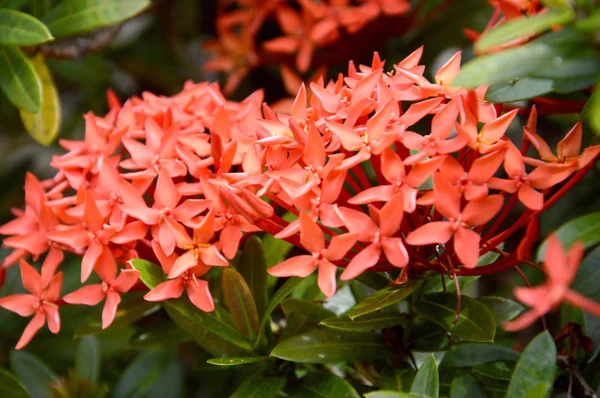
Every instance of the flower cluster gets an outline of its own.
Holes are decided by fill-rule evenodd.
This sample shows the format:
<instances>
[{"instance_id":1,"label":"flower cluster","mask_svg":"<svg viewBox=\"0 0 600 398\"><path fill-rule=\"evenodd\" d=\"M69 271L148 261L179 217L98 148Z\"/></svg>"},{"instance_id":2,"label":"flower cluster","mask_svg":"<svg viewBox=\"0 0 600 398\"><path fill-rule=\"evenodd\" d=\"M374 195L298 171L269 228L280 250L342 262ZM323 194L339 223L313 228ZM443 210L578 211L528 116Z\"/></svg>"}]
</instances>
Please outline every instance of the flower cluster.
<instances>
[{"instance_id":1,"label":"flower cluster","mask_svg":"<svg viewBox=\"0 0 600 398\"><path fill-rule=\"evenodd\" d=\"M0 228L5 245L15 250L4 261L4 268L20 261L23 286L32 294L1 297L0 306L24 316L34 316L17 347L23 347L46 322L53 333L59 330L58 304L95 305L104 299L103 328L111 324L122 293L144 289L127 260L140 257L160 264L168 279L144 295L147 301L161 301L181 296L185 291L191 302L202 311L212 311L214 304L207 282L201 278L213 267L227 267L245 234L264 231L304 249L309 253L288 259L268 271L275 276L306 276L318 269L318 285L327 298L335 294L337 269L342 267L341 280L353 279L366 271L401 271L397 283L431 269L445 275L481 275L507 269L526 259L528 250L538 237L530 227L516 252L508 255L496 246L528 224L583 176L600 150L600 146L581 150L582 132L578 123L558 145L556 156L536 131L536 111L531 108L520 149L505 134L518 111L505 112L484 100L486 87L468 91L451 85L460 68L460 52L437 72L433 83L424 77L420 48L387 71L376 53L370 66L349 64L348 75L326 83L322 80L300 87L289 114L277 114L263 102L260 90L239 103L226 100L215 83L186 84L182 92L170 98L145 93L122 104L109 94L110 111L104 118L87 113L85 137L82 141L60 141L67 153L52 160L51 165L59 171L54 178L41 182L29 173L25 186L25 210L14 210L16 218ZM97 273L102 283L86 285L60 299L62 252L81 255L81 282ZM554 301L562 299L571 277L557 272L550 286ZM492 264L476 267L479 256L494 249L506 255ZM572 268L577 256L561 256L548 266ZM24 260L29 255L35 260L45 255L40 274ZM522 215L506 228L505 217L515 209ZM289 223L282 216L286 211L297 217Z\"/></svg>"}]
</instances>

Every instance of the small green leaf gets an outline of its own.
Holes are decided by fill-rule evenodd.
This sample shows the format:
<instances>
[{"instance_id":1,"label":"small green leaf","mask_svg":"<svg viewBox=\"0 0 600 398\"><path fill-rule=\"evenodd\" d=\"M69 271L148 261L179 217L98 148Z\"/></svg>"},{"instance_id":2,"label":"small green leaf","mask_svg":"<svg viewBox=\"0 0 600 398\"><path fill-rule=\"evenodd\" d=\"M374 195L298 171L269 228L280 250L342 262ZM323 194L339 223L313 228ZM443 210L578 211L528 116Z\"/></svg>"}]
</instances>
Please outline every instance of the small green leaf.
<instances>
[{"instance_id":1,"label":"small green leaf","mask_svg":"<svg viewBox=\"0 0 600 398\"><path fill-rule=\"evenodd\" d=\"M287 393L290 398L315 398L319 397L328 398L359 398L358 394L351 384L342 378L339 377L332 374L321 372L314 372L302 379L301 384Z\"/></svg>"},{"instance_id":2,"label":"small green leaf","mask_svg":"<svg viewBox=\"0 0 600 398\"><path fill-rule=\"evenodd\" d=\"M507 321L509 321L517 317L525 309L522 305L514 301L501 297L491 296L477 298L477 300L485 305L491 312L494 317L496 325L498 326Z\"/></svg>"},{"instance_id":3,"label":"small green leaf","mask_svg":"<svg viewBox=\"0 0 600 398\"><path fill-rule=\"evenodd\" d=\"M228 267L223 270L222 279L225 302L233 318L235 324L240 332L252 340L258 331L258 315L256 305L251 292L244 278L236 271L232 268Z\"/></svg>"},{"instance_id":4,"label":"small green leaf","mask_svg":"<svg viewBox=\"0 0 600 398\"><path fill-rule=\"evenodd\" d=\"M166 275L161 268L162 267L145 260L139 259L132 259L130 262L132 268L140 272L140 278L145 285L150 289L152 289L158 285L166 280Z\"/></svg>"},{"instance_id":5,"label":"small green leaf","mask_svg":"<svg viewBox=\"0 0 600 398\"><path fill-rule=\"evenodd\" d=\"M527 37L541 33L549 29L555 25L563 25L574 19L575 14L571 9L559 12L551 12L529 16L525 16L513 19L504 23L484 34L475 42L475 49L479 52L484 52L488 50L523 37Z\"/></svg>"},{"instance_id":6,"label":"small green leaf","mask_svg":"<svg viewBox=\"0 0 600 398\"><path fill-rule=\"evenodd\" d=\"M4 9L0 9L0 45L30 46L39 44L54 39L44 24L32 16L19 11Z\"/></svg>"},{"instance_id":7,"label":"small green leaf","mask_svg":"<svg viewBox=\"0 0 600 398\"><path fill-rule=\"evenodd\" d=\"M271 352L271 356L294 362L313 363L320 363L341 362L359 360L375 360L388 358L391 354L381 336L373 333L341 332L330 330L314 330L309 332L292 337L279 343Z\"/></svg>"},{"instance_id":8,"label":"small green leaf","mask_svg":"<svg viewBox=\"0 0 600 398\"><path fill-rule=\"evenodd\" d=\"M298 312L306 316L316 322L319 322L324 319L331 317L336 314L324 308L321 304L310 301L291 298L286 298L281 304L282 309L286 315L294 312Z\"/></svg>"},{"instance_id":9,"label":"small green leaf","mask_svg":"<svg viewBox=\"0 0 600 398\"><path fill-rule=\"evenodd\" d=\"M121 22L134 16L142 11L150 4L150 0L64 0L41 19L48 27L55 37L59 38L83 33L98 28Z\"/></svg>"},{"instance_id":10,"label":"small green leaf","mask_svg":"<svg viewBox=\"0 0 600 398\"><path fill-rule=\"evenodd\" d=\"M272 398L278 395L285 385L285 377L279 376L269 377L260 375L258 376L253 376L245 380L235 392L229 398L250 398L248 397Z\"/></svg>"},{"instance_id":11,"label":"small green leaf","mask_svg":"<svg viewBox=\"0 0 600 398\"><path fill-rule=\"evenodd\" d=\"M247 284L253 295L259 317L263 315L267 302L267 288L266 284L267 278L267 268L264 249L260 239L253 234L245 243L239 259L236 259L235 266Z\"/></svg>"},{"instance_id":12,"label":"small green leaf","mask_svg":"<svg viewBox=\"0 0 600 398\"><path fill-rule=\"evenodd\" d=\"M5 369L0 368L0 396L10 398L30 398L30 396L21 383L18 379L14 377L12 373Z\"/></svg>"},{"instance_id":13,"label":"small green leaf","mask_svg":"<svg viewBox=\"0 0 600 398\"><path fill-rule=\"evenodd\" d=\"M270 319L271 314L276 307L302 282L302 279L297 277L292 277L287 280L277 291L273 296L269 302L266 308L263 316L260 323L259 328L258 336L256 340L258 342L260 342L265 333L265 329Z\"/></svg>"},{"instance_id":14,"label":"small green leaf","mask_svg":"<svg viewBox=\"0 0 600 398\"><path fill-rule=\"evenodd\" d=\"M461 305L458 320L453 327L453 323L456 313L457 298L455 293L437 293L424 296L421 300L413 304L413 308L416 313L435 323L439 324L454 336L468 341L481 342L492 342L494 338L496 325L492 313L488 310L486 306L474 299L466 296L461 296Z\"/></svg>"},{"instance_id":15,"label":"small green leaf","mask_svg":"<svg viewBox=\"0 0 600 398\"><path fill-rule=\"evenodd\" d=\"M415 377L416 372L411 369L399 369L391 366L383 369L381 373L380 386L381 390L390 390L404 392L410 391L410 387Z\"/></svg>"},{"instance_id":16,"label":"small green leaf","mask_svg":"<svg viewBox=\"0 0 600 398\"><path fill-rule=\"evenodd\" d=\"M534 392L538 393L538 395L529 395L542 398L548 396L550 392L548 388L540 387L541 384L553 385L556 368L556 357L557 353L555 344L550 334L547 331L540 334L536 337L528 344L517 363L508 388L508 397L525 397Z\"/></svg>"},{"instance_id":17,"label":"small green leaf","mask_svg":"<svg viewBox=\"0 0 600 398\"><path fill-rule=\"evenodd\" d=\"M506 83L498 83L490 86L487 91L485 97L489 101L499 103L503 103L519 101L540 96L552 92L554 83L555 82L551 79L527 77L520 79L514 79L513 81Z\"/></svg>"},{"instance_id":18,"label":"small green leaf","mask_svg":"<svg viewBox=\"0 0 600 398\"><path fill-rule=\"evenodd\" d=\"M153 384L159 379L171 361L172 357L172 353L168 351L147 351L140 354L130 364L125 370L114 389L113 394L113 398L121 398L140 397L145 395Z\"/></svg>"},{"instance_id":19,"label":"small green leaf","mask_svg":"<svg viewBox=\"0 0 600 398\"><path fill-rule=\"evenodd\" d=\"M42 87L42 97L41 108L38 113L34 113L24 110L20 110L21 119L25 128L34 139L41 144L47 146L51 144L56 138L60 127L62 111L57 88L55 86L50 72L46 64L42 55L38 54L33 60L33 65L40 79Z\"/></svg>"},{"instance_id":20,"label":"small green leaf","mask_svg":"<svg viewBox=\"0 0 600 398\"><path fill-rule=\"evenodd\" d=\"M10 46L0 46L0 86L11 102L18 108L34 113L40 112L42 99L42 85L39 77L31 62L29 61L18 47Z\"/></svg>"},{"instance_id":21,"label":"small green leaf","mask_svg":"<svg viewBox=\"0 0 600 398\"><path fill-rule=\"evenodd\" d=\"M515 361L519 358L520 354L514 350L509 348L497 345L489 344L470 343L457 345L453 350L448 352L441 363L441 367L470 367L494 361Z\"/></svg>"},{"instance_id":22,"label":"small green leaf","mask_svg":"<svg viewBox=\"0 0 600 398\"><path fill-rule=\"evenodd\" d=\"M422 394L430 397L437 398L439 397L439 377L437 365L434 357L432 354L421 366L417 372L412 384L410 392L414 394Z\"/></svg>"},{"instance_id":23,"label":"small green leaf","mask_svg":"<svg viewBox=\"0 0 600 398\"><path fill-rule=\"evenodd\" d=\"M262 360L262 357L232 357L230 358L217 358L207 359L207 363L214 365L221 366L234 366L248 364L258 362Z\"/></svg>"},{"instance_id":24,"label":"small green leaf","mask_svg":"<svg viewBox=\"0 0 600 398\"><path fill-rule=\"evenodd\" d=\"M81 338L78 346L75 364L76 371L79 378L88 380L95 384L97 383L99 378L101 357L99 344L97 338L92 335Z\"/></svg>"},{"instance_id":25,"label":"small green leaf","mask_svg":"<svg viewBox=\"0 0 600 398\"><path fill-rule=\"evenodd\" d=\"M25 351L11 351L9 360L11 368L19 378L25 387L31 398L44 398L51 395L49 384L57 383L59 380L58 375L37 357Z\"/></svg>"},{"instance_id":26,"label":"small green leaf","mask_svg":"<svg viewBox=\"0 0 600 398\"><path fill-rule=\"evenodd\" d=\"M406 315L393 312L374 312L357 318L351 319L346 315L342 315L334 317L323 319L320 324L327 327L340 330L361 331L377 330L405 324L409 321Z\"/></svg>"},{"instance_id":27,"label":"small green leaf","mask_svg":"<svg viewBox=\"0 0 600 398\"><path fill-rule=\"evenodd\" d=\"M569 247L576 241L582 242L586 249L600 243L600 212L596 212L594 213L588 214L570 221L564 224L559 228L555 232L565 248ZM541 261L544 257L548 242L546 239L539 248L537 254L538 261Z\"/></svg>"},{"instance_id":28,"label":"small green leaf","mask_svg":"<svg viewBox=\"0 0 600 398\"><path fill-rule=\"evenodd\" d=\"M478 382L470 375L466 373L458 373L453 379L451 384L449 398L486 398L487 396L483 390Z\"/></svg>"},{"instance_id":29,"label":"small green leaf","mask_svg":"<svg viewBox=\"0 0 600 398\"><path fill-rule=\"evenodd\" d=\"M155 312L160 309L160 304L146 301L141 297L131 299L120 304L114 320L110 326L115 327L130 324ZM101 319L97 316L94 316L83 323L74 330L74 337L76 338L99 333L103 331Z\"/></svg>"},{"instance_id":30,"label":"small green leaf","mask_svg":"<svg viewBox=\"0 0 600 398\"><path fill-rule=\"evenodd\" d=\"M512 375L515 366L515 362L509 361L498 361L496 362L491 362L474 366L472 369L474 373L482 374L481 375L495 379L509 381Z\"/></svg>"},{"instance_id":31,"label":"small green leaf","mask_svg":"<svg viewBox=\"0 0 600 398\"><path fill-rule=\"evenodd\" d=\"M411 294L422 284L423 280L411 280L400 287L389 286L377 291L367 298L359 303L346 314L349 318L354 319L366 314L377 311L384 308L397 303L405 299Z\"/></svg>"}]
</instances>

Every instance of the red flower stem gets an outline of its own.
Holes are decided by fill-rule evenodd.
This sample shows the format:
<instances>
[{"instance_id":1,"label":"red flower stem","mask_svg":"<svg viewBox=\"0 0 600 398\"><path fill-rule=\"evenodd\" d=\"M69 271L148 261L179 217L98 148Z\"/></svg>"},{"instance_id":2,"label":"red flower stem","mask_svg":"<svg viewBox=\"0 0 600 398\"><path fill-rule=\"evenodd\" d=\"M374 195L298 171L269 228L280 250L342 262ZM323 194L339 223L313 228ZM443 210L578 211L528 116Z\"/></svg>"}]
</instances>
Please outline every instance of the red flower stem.
<instances>
[{"instance_id":1,"label":"red flower stem","mask_svg":"<svg viewBox=\"0 0 600 398\"><path fill-rule=\"evenodd\" d=\"M0 266L0 290L4 285L6 277L6 268Z\"/></svg>"},{"instance_id":2,"label":"red flower stem","mask_svg":"<svg viewBox=\"0 0 600 398\"><path fill-rule=\"evenodd\" d=\"M367 188L371 187L371 184L368 179L360 163L352 169L357 177L361 185L363 190L367 189Z\"/></svg>"},{"instance_id":3,"label":"red flower stem","mask_svg":"<svg viewBox=\"0 0 600 398\"><path fill-rule=\"evenodd\" d=\"M290 206L275 195L270 192L267 192L266 195L270 200L279 206L287 211L296 215L300 214L299 213L298 210L294 207Z\"/></svg>"},{"instance_id":4,"label":"red flower stem","mask_svg":"<svg viewBox=\"0 0 600 398\"><path fill-rule=\"evenodd\" d=\"M470 269L465 268L461 270L457 270L456 274L460 276L478 276L487 275L503 271L509 269L513 267L519 263L519 261L516 257L516 253L512 253L509 257L506 257L496 261L488 265L474 268Z\"/></svg>"},{"instance_id":5,"label":"red flower stem","mask_svg":"<svg viewBox=\"0 0 600 398\"><path fill-rule=\"evenodd\" d=\"M590 299L571 289L567 289L564 294L564 300L575 306L580 308L600 318L600 304Z\"/></svg>"},{"instance_id":6,"label":"red flower stem","mask_svg":"<svg viewBox=\"0 0 600 398\"><path fill-rule=\"evenodd\" d=\"M358 184L350 174L351 173L348 173L345 180L349 184L351 188L355 190L355 194L357 194L361 192L362 190Z\"/></svg>"},{"instance_id":7,"label":"red flower stem","mask_svg":"<svg viewBox=\"0 0 600 398\"><path fill-rule=\"evenodd\" d=\"M510 197L506 205L488 232L482 237L482 242L486 242L498 229L502 224L510 213L516 204L518 200L518 195L515 193L510 196Z\"/></svg>"}]
</instances>

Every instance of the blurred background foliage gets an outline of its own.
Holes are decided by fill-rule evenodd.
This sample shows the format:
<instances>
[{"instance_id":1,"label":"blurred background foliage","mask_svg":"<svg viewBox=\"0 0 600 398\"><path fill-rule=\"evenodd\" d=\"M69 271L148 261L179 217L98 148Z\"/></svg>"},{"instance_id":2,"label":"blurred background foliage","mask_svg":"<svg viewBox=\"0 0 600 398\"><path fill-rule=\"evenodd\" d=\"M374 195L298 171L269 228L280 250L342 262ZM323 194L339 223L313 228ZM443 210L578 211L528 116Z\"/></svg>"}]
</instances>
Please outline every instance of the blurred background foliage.
<instances>
[{"instance_id":1,"label":"blurred background foliage","mask_svg":"<svg viewBox=\"0 0 600 398\"><path fill-rule=\"evenodd\" d=\"M0 0L0 12L19 10L46 23L49 29L38 27L38 36L1 47L6 57L13 57L16 62L26 56L42 82L43 105L17 103L3 84L0 103L0 224L10 219L10 207L21 207L23 200L22 187L26 171L30 170L40 178L50 177L55 173L48 165L52 156L62 151L53 136L67 139L82 138L84 128L83 114L90 110L99 115L107 111L106 90L111 88L121 100L148 91L158 95L172 95L180 90L186 80L226 80L227 76L207 71L202 66L213 56L203 47L202 42L217 38L216 17L220 3L215 0ZM185 396L228 397L246 375L258 368L252 364L238 367L220 368L205 363L212 355L190 343L160 306L133 297L123 307L120 318L108 330L98 333L99 308L65 307L60 310L64 325L57 337L45 330L22 352L15 352L13 348L27 320L0 308L0 366L13 371L32 397L99 397L109 395L117 397L181 397ZM366 35L363 45L356 45L344 60L327 64L327 78L347 69L347 61L352 58L356 64L369 63L375 50L392 65L422 45L426 46L422 63L428 66L428 78L458 50L463 50L463 63L474 57L474 51L465 29L477 32L484 30L494 11L487 1L412 0L412 6L420 6L423 13L442 7L439 12L430 12L427 19L415 29L398 29L400 35L378 34L376 40ZM596 166L581 182L541 217L542 236L566 222L579 216L600 210L599 170ZM274 62L252 70L229 97L238 101L260 88L265 89L265 99L269 104L289 96L282 80L280 65ZM552 147L581 116L579 112L541 116L537 126ZM502 274L472 286L484 293L507 294L518 281L513 274ZM357 282L342 290L331 306L342 306L333 312L349 308L373 290ZM22 112L43 112L49 95L43 88L53 82L57 103L44 122L37 140L31 116ZM77 7L91 7L102 3L115 5L114 11L88 15L88 24L61 21L60 17L77 12ZM268 266L278 263L290 248L284 243L271 239L265 245ZM19 397L21 389L4 370L0 370L0 397ZM79 273L77 258L64 266L65 280L63 291L74 291ZM297 289L293 297L306 300L323 300L322 296L308 277L303 289ZM14 294L20 288L18 268L12 267L0 295ZM553 98L579 102L588 98L590 91L553 93ZM596 139L589 125L584 121L584 146ZM267 22L259 35L271 36L276 27ZM521 135L517 125L524 125L525 115L509 133L512 139ZM306 319L297 319L297 331L306 326ZM314 71L313 67L301 76L307 79ZM0 74L6 73L6 66L0 65ZM13 17L9 12L0 19ZM0 25L0 43L4 41ZM597 76L597 64L591 75ZM536 275L533 271L530 280L535 281ZM0 250L0 258L7 253Z\"/></svg>"}]
</instances>

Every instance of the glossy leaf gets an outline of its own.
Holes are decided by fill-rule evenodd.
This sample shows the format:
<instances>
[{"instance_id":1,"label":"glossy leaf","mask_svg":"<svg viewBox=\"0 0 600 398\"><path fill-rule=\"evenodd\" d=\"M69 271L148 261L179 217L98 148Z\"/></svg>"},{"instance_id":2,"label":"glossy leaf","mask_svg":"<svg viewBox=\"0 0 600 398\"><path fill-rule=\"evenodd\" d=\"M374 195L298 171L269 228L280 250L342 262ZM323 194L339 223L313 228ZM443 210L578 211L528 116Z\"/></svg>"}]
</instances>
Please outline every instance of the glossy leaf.
<instances>
[{"instance_id":1,"label":"glossy leaf","mask_svg":"<svg viewBox=\"0 0 600 398\"><path fill-rule=\"evenodd\" d=\"M439 377L437 365L434 356L432 355L426 360L425 360L417 372L412 384L410 392L414 394L422 394L430 397L437 398L439 395Z\"/></svg>"},{"instance_id":2,"label":"glossy leaf","mask_svg":"<svg viewBox=\"0 0 600 398\"><path fill-rule=\"evenodd\" d=\"M491 362L474 366L473 368L473 372L488 377L500 380L504 380L506 381L510 380L512 374L514 369L515 363L507 361L498 361L494 362Z\"/></svg>"},{"instance_id":3,"label":"glossy leaf","mask_svg":"<svg viewBox=\"0 0 600 398\"><path fill-rule=\"evenodd\" d=\"M543 32L555 25L562 25L567 23L574 19L575 13L571 10L564 10L566 11L544 13L532 16L525 16L513 19L502 24L486 33L479 38L475 44L476 51L483 52L523 37L529 37Z\"/></svg>"},{"instance_id":4,"label":"glossy leaf","mask_svg":"<svg viewBox=\"0 0 600 398\"><path fill-rule=\"evenodd\" d=\"M313 372L301 380L299 385L287 393L290 398L316 398L320 397L327 398L359 398L358 394L351 384L342 378L329 373L319 372Z\"/></svg>"},{"instance_id":5,"label":"glossy leaf","mask_svg":"<svg viewBox=\"0 0 600 398\"><path fill-rule=\"evenodd\" d=\"M494 361L515 361L519 358L520 354L516 351L512 349L498 345L488 344L470 343L457 345L453 350L448 352L441 363L441 367L470 367Z\"/></svg>"},{"instance_id":6,"label":"glossy leaf","mask_svg":"<svg viewBox=\"0 0 600 398\"><path fill-rule=\"evenodd\" d=\"M260 376L253 376L244 381L240 386L229 398L246 398L251 397L272 398L278 395L283 388L286 381L284 376L275 376L271 377L259 375Z\"/></svg>"},{"instance_id":7,"label":"glossy leaf","mask_svg":"<svg viewBox=\"0 0 600 398\"><path fill-rule=\"evenodd\" d=\"M555 232L564 246L568 248L576 241L582 242L586 249L599 243L600 243L600 212L590 213L570 221L564 224L559 228ZM548 242L546 239L539 248L537 254L538 261L542 260L544 256Z\"/></svg>"},{"instance_id":8,"label":"glossy leaf","mask_svg":"<svg viewBox=\"0 0 600 398\"><path fill-rule=\"evenodd\" d=\"M217 358L207 359L207 363L214 365L221 366L232 366L243 365L258 362L264 358L258 357L231 357L229 358Z\"/></svg>"},{"instance_id":9,"label":"glossy leaf","mask_svg":"<svg viewBox=\"0 0 600 398\"><path fill-rule=\"evenodd\" d=\"M411 294L422 284L422 280L412 280L399 287L389 286L377 291L367 298L359 303L346 314L349 318L354 319L366 314L371 313L395 304L405 299Z\"/></svg>"},{"instance_id":10,"label":"glossy leaf","mask_svg":"<svg viewBox=\"0 0 600 398\"><path fill-rule=\"evenodd\" d=\"M239 257L235 263L236 268L247 284L253 296L257 311L259 316L263 315L267 302L267 268L264 249L260 239L253 234L245 243Z\"/></svg>"},{"instance_id":11,"label":"glossy leaf","mask_svg":"<svg viewBox=\"0 0 600 398\"><path fill-rule=\"evenodd\" d=\"M423 320L407 325L409 333L408 345L411 350L419 352L429 352L444 351L448 349L450 339L445 330L437 324L427 320Z\"/></svg>"},{"instance_id":12,"label":"glossy leaf","mask_svg":"<svg viewBox=\"0 0 600 398\"><path fill-rule=\"evenodd\" d=\"M101 356L99 343L97 338L92 335L81 338L80 342L79 342L75 364L76 371L79 378L88 380L95 384L98 382L100 371Z\"/></svg>"},{"instance_id":13,"label":"glossy leaf","mask_svg":"<svg viewBox=\"0 0 600 398\"><path fill-rule=\"evenodd\" d=\"M129 365L125 370L114 389L113 394L113 398L127 398L133 396L143 396L148 392L150 388L161 376L171 361L172 353L168 351L158 350L156 351L146 351L138 355Z\"/></svg>"},{"instance_id":14,"label":"glossy leaf","mask_svg":"<svg viewBox=\"0 0 600 398\"><path fill-rule=\"evenodd\" d=\"M457 322L453 325L456 313L456 307L457 299L455 293L436 293L425 296L420 300L413 304L414 311L418 314L433 322L438 324L450 332L453 336L461 338L468 341L481 342L492 342L494 338L496 325L492 313L488 310L486 306L474 299L466 296L461 296L461 303L460 312Z\"/></svg>"},{"instance_id":15,"label":"glossy leaf","mask_svg":"<svg viewBox=\"0 0 600 398\"><path fill-rule=\"evenodd\" d=\"M292 337L279 343L271 352L271 356L294 362L313 363L322 363L341 362L359 360L375 360L388 358L391 354L381 336L373 333L341 332L330 330L314 330L303 334Z\"/></svg>"},{"instance_id":16,"label":"glossy leaf","mask_svg":"<svg viewBox=\"0 0 600 398\"><path fill-rule=\"evenodd\" d=\"M449 398L486 398L487 396L483 390L478 382L470 375L466 373L458 373L453 379L451 384Z\"/></svg>"},{"instance_id":17,"label":"glossy leaf","mask_svg":"<svg viewBox=\"0 0 600 398\"><path fill-rule=\"evenodd\" d=\"M58 91L42 55L38 54L33 60L33 65L41 82L42 96L40 112L34 113L24 110L20 110L21 119L25 128L33 139L43 145L48 146L55 140L58 135L60 127L62 111Z\"/></svg>"},{"instance_id":18,"label":"glossy leaf","mask_svg":"<svg viewBox=\"0 0 600 398\"><path fill-rule=\"evenodd\" d=\"M477 300L485 305L491 312L494 318L496 325L499 325L515 318L525 309L522 305L514 301L501 297L491 296L477 298Z\"/></svg>"},{"instance_id":19,"label":"glossy leaf","mask_svg":"<svg viewBox=\"0 0 600 398\"><path fill-rule=\"evenodd\" d=\"M321 304L310 301L291 298L287 298L280 304L285 314L290 314L294 312L298 312L306 316L316 322L319 322L324 319L331 317L336 314L324 308Z\"/></svg>"},{"instance_id":20,"label":"glossy leaf","mask_svg":"<svg viewBox=\"0 0 600 398\"><path fill-rule=\"evenodd\" d=\"M596 75L600 69L600 60L594 56L582 56L577 58L565 59L561 62L557 62L535 71L532 75L536 77L555 79L572 79Z\"/></svg>"},{"instance_id":21,"label":"glossy leaf","mask_svg":"<svg viewBox=\"0 0 600 398\"><path fill-rule=\"evenodd\" d=\"M525 397L534 392L539 395L532 395L530 396L543 397L548 396L550 392L548 388L553 385L556 368L556 357L557 353L555 344L550 334L546 331L538 335L528 344L517 363L508 388L508 397ZM546 384L546 388L542 387Z\"/></svg>"},{"instance_id":22,"label":"glossy leaf","mask_svg":"<svg viewBox=\"0 0 600 398\"><path fill-rule=\"evenodd\" d=\"M129 262L134 269L140 272L139 278L150 290L166 280L166 274L162 271L161 267L148 261L137 258L132 260Z\"/></svg>"},{"instance_id":23,"label":"glossy leaf","mask_svg":"<svg viewBox=\"0 0 600 398\"><path fill-rule=\"evenodd\" d=\"M57 383L59 379L58 375L36 356L24 351L11 351L9 359L11 368L22 383L29 394L31 398L44 398L52 394L48 384Z\"/></svg>"},{"instance_id":24,"label":"glossy leaf","mask_svg":"<svg viewBox=\"0 0 600 398\"><path fill-rule=\"evenodd\" d=\"M589 122L596 135L600 135L600 92L595 90L590 97L587 102L582 112L582 113L586 118ZM600 85L600 80L595 83Z\"/></svg>"},{"instance_id":25,"label":"glossy leaf","mask_svg":"<svg viewBox=\"0 0 600 398\"><path fill-rule=\"evenodd\" d=\"M46 26L38 20L30 15L18 11L0 8L0 45L30 46L40 44L53 39L52 35Z\"/></svg>"},{"instance_id":26,"label":"glossy leaf","mask_svg":"<svg viewBox=\"0 0 600 398\"><path fill-rule=\"evenodd\" d=\"M146 301L141 297L137 297L124 302L120 303L114 320L111 325L111 327L115 327L130 324L153 313L154 313L160 309L160 304ZM76 338L99 333L103 331L102 326L102 322L99 316L97 314L76 328L74 332L74 337Z\"/></svg>"},{"instance_id":27,"label":"glossy leaf","mask_svg":"<svg viewBox=\"0 0 600 398\"><path fill-rule=\"evenodd\" d=\"M255 336L258 330L258 315L256 305L252 294L243 277L236 271L232 268L223 269L222 279L225 302L233 318L235 324L240 332L251 339Z\"/></svg>"},{"instance_id":28,"label":"glossy leaf","mask_svg":"<svg viewBox=\"0 0 600 398\"><path fill-rule=\"evenodd\" d=\"M21 383L12 373L5 369L0 368L0 396L4 397L17 398L30 398L30 396Z\"/></svg>"},{"instance_id":29,"label":"glossy leaf","mask_svg":"<svg viewBox=\"0 0 600 398\"><path fill-rule=\"evenodd\" d=\"M292 277L287 280L277 291L273 296L269 302L266 308L260 323L259 328L258 336L256 340L257 342L261 340L264 335L265 328L270 320L271 314L276 307L302 282L302 279L297 277Z\"/></svg>"},{"instance_id":30,"label":"glossy leaf","mask_svg":"<svg viewBox=\"0 0 600 398\"><path fill-rule=\"evenodd\" d=\"M544 95L553 91L554 83L553 79L541 78L526 77L521 79L514 79L509 82L503 83L498 83L490 86L487 91L485 97L489 101L499 103L503 103L519 101Z\"/></svg>"},{"instance_id":31,"label":"glossy leaf","mask_svg":"<svg viewBox=\"0 0 600 398\"><path fill-rule=\"evenodd\" d=\"M393 312L375 312L356 318L352 319L345 315L323 319L320 324L327 327L340 330L359 331L379 330L385 328L389 328L395 326L407 324L408 319L405 315Z\"/></svg>"},{"instance_id":32,"label":"glossy leaf","mask_svg":"<svg viewBox=\"0 0 600 398\"><path fill-rule=\"evenodd\" d=\"M65 0L60 3L41 19L48 27L54 36L58 38L80 34L98 28L121 22L136 15L145 9L151 3L147 0Z\"/></svg>"},{"instance_id":33,"label":"glossy leaf","mask_svg":"<svg viewBox=\"0 0 600 398\"><path fill-rule=\"evenodd\" d=\"M18 47L10 46L0 46L0 86L13 105L20 109L35 113L40 111L42 99L42 87L40 79L35 69L32 64Z\"/></svg>"}]
</instances>

